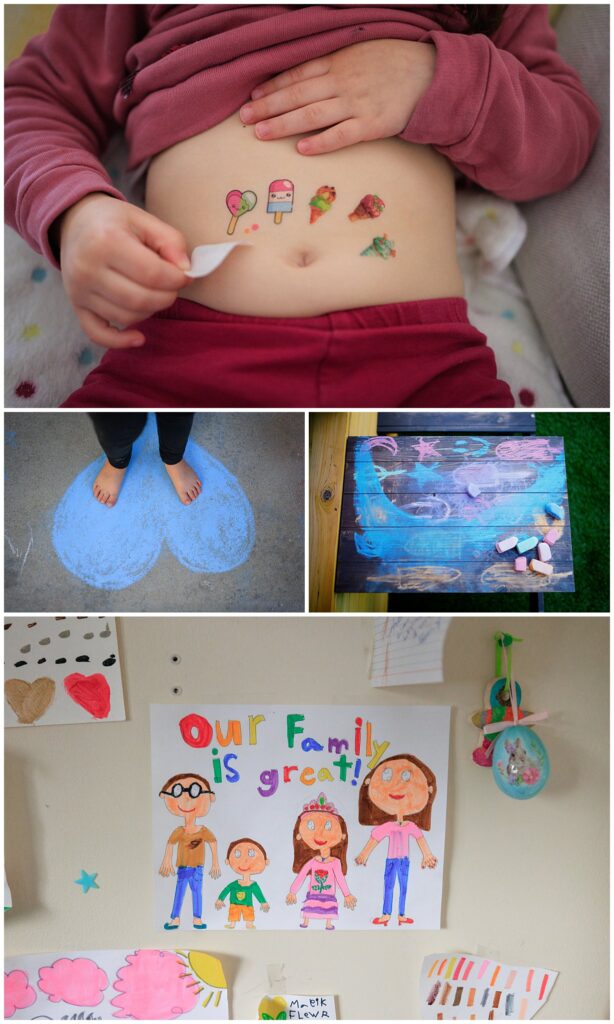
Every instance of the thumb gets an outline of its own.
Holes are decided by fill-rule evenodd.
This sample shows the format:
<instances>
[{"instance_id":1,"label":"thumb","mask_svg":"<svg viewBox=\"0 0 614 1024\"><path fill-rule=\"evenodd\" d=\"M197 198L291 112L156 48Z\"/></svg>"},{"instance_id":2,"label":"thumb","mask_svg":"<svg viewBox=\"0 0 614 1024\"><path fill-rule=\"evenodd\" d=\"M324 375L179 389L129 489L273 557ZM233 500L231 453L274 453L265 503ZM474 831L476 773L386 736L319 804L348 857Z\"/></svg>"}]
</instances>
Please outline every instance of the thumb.
<instances>
[{"instance_id":1,"label":"thumb","mask_svg":"<svg viewBox=\"0 0 614 1024\"><path fill-rule=\"evenodd\" d=\"M146 211L139 210L135 225L136 232L141 241L149 248L156 252L162 258L183 270L189 269L191 264L187 252L186 242L181 232Z\"/></svg>"}]
</instances>

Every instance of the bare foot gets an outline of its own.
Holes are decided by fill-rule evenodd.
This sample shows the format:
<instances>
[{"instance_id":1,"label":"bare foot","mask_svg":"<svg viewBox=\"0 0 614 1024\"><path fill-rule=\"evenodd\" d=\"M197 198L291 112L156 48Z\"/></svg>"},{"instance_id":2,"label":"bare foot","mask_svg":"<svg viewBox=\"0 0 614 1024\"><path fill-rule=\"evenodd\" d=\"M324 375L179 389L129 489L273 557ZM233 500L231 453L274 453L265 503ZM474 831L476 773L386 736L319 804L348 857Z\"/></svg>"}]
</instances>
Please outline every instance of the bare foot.
<instances>
[{"instance_id":1,"label":"bare foot","mask_svg":"<svg viewBox=\"0 0 614 1024\"><path fill-rule=\"evenodd\" d=\"M106 460L93 485L93 492L96 499L100 503L109 507L113 507L116 503L121 489L126 469L118 469L114 467Z\"/></svg>"},{"instance_id":2,"label":"bare foot","mask_svg":"<svg viewBox=\"0 0 614 1024\"><path fill-rule=\"evenodd\" d=\"M184 505L188 505L198 497L202 489L202 483L189 465L183 459L179 463L171 465L165 464L166 469L172 481L180 500Z\"/></svg>"}]
</instances>

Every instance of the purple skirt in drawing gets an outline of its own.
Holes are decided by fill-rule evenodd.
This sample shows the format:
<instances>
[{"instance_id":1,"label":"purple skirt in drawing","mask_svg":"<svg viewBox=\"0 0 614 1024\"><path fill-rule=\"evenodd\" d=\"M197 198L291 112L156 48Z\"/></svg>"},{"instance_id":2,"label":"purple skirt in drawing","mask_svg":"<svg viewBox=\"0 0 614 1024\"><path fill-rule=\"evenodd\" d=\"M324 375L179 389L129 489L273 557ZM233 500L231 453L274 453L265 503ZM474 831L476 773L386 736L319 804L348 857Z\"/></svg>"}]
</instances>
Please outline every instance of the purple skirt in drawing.
<instances>
[{"instance_id":1,"label":"purple skirt in drawing","mask_svg":"<svg viewBox=\"0 0 614 1024\"><path fill-rule=\"evenodd\" d=\"M307 917L322 918L338 918L338 904L335 896L322 893L309 892L302 908L302 914Z\"/></svg>"}]
</instances>

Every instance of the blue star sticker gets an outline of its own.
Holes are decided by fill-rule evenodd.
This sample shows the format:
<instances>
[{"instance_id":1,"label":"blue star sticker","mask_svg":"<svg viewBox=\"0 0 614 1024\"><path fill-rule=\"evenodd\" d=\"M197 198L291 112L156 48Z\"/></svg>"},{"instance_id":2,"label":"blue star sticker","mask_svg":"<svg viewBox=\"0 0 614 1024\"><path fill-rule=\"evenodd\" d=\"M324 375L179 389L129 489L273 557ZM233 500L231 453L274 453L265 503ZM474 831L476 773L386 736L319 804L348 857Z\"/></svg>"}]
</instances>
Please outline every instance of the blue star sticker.
<instances>
[{"instance_id":1,"label":"blue star sticker","mask_svg":"<svg viewBox=\"0 0 614 1024\"><path fill-rule=\"evenodd\" d=\"M100 889L96 881L97 873L89 874L82 869L80 879L75 880L75 884L82 886L83 892L85 895L91 888Z\"/></svg>"}]
</instances>

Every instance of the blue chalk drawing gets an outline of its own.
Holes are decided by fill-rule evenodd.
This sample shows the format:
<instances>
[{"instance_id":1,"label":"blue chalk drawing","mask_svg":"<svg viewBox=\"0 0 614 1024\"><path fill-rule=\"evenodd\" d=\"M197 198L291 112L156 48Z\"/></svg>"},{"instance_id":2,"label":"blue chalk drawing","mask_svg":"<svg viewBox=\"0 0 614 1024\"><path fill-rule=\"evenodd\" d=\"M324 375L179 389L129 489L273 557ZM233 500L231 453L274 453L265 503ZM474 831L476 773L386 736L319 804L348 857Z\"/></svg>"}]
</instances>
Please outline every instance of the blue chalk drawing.
<instances>
[{"instance_id":1,"label":"blue chalk drawing","mask_svg":"<svg viewBox=\"0 0 614 1024\"><path fill-rule=\"evenodd\" d=\"M201 573L223 573L238 567L249 557L255 542L255 524L251 505L237 480L221 463L192 441L188 442L185 458L202 480L203 490L197 500L188 506L181 504L158 453L158 440L154 422L150 415L144 433L136 442L117 505L111 509L97 502L92 493L93 483L104 462L104 455L91 463L74 479L56 508L52 530L52 540L59 559L70 573L94 587L109 590L123 589L143 578L154 566L165 543L177 560L191 571Z\"/></svg>"}]
</instances>

